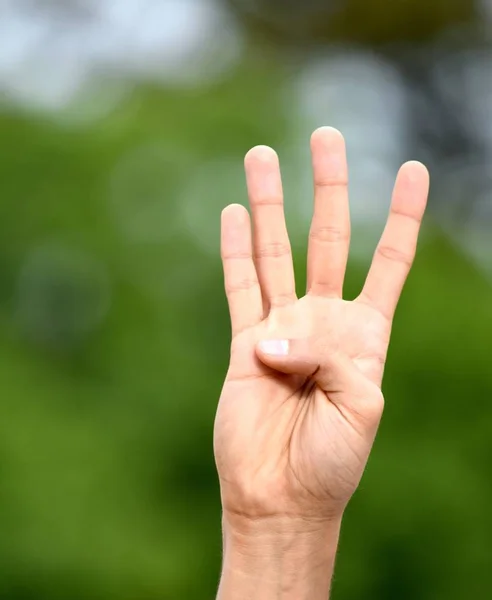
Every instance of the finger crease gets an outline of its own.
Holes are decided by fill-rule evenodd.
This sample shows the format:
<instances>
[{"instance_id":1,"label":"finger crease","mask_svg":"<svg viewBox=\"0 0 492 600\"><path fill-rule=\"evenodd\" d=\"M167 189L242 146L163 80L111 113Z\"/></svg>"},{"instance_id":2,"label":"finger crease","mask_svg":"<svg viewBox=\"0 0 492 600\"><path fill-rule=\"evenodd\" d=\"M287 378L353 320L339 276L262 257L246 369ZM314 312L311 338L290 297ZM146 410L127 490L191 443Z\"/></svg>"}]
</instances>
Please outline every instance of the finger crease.
<instances>
[{"instance_id":1,"label":"finger crease","mask_svg":"<svg viewBox=\"0 0 492 600\"><path fill-rule=\"evenodd\" d=\"M329 179L327 180L315 180L315 187L320 188L346 188L348 185L348 179Z\"/></svg>"},{"instance_id":2,"label":"finger crease","mask_svg":"<svg viewBox=\"0 0 492 600\"><path fill-rule=\"evenodd\" d=\"M331 243L348 242L350 237L347 231L335 226L324 226L322 227L316 227L312 229L309 234L310 239L323 243Z\"/></svg>"},{"instance_id":3,"label":"finger crease","mask_svg":"<svg viewBox=\"0 0 492 600\"><path fill-rule=\"evenodd\" d=\"M277 294L268 300L271 308L281 308L289 304L290 304L296 300L296 296L294 292L289 292L287 293Z\"/></svg>"},{"instance_id":4,"label":"finger crease","mask_svg":"<svg viewBox=\"0 0 492 600\"><path fill-rule=\"evenodd\" d=\"M283 257L290 256L291 252L291 248L287 245L283 243L272 243L261 246L263 247L257 249L255 253L255 259L268 258L278 258Z\"/></svg>"},{"instance_id":5,"label":"finger crease","mask_svg":"<svg viewBox=\"0 0 492 600\"><path fill-rule=\"evenodd\" d=\"M408 267L411 267L413 261L412 256L394 247L388 246L378 246L378 253L384 258L390 261L402 264Z\"/></svg>"},{"instance_id":6,"label":"finger crease","mask_svg":"<svg viewBox=\"0 0 492 600\"><path fill-rule=\"evenodd\" d=\"M397 215L408 219L415 222L416 223L420 226L422 219L421 217L417 216L401 210L398 210L393 208L392 207L391 212L393 215Z\"/></svg>"},{"instance_id":7,"label":"finger crease","mask_svg":"<svg viewBox=\"0 0 492 600\"><path fill-rule=\"evenodd\" d=\"M251 252L247 251L239 251L235 252L231 252L222 255L222 261L241 260L247 259L251 260L252 256Z\"/></svg>"},{"instance_id":8,"label":"finger crease","mask_svg":"<svg viewBox=\"0 0 492 600\"><path fill-rule=\"evenodd\" d=\"M268 197L264 198L256 198L251 200L252 207L253 206L257 207L268 206L283 206L283 199L280 197L275 198L273 197Z\"/></svg>"},{"instance_id":9,"label":"finger crease","mask_svg":"<svg viewBox=\"0 0 492 600\"><path fill-rule=\"evenodd\" d=\"M243 291L247 291L252 289L258 286L258 281L254 279L245 278L245 279L240 280L226 286L226 293L230 295L236 293Z\"/></svg>"}]
</instances>

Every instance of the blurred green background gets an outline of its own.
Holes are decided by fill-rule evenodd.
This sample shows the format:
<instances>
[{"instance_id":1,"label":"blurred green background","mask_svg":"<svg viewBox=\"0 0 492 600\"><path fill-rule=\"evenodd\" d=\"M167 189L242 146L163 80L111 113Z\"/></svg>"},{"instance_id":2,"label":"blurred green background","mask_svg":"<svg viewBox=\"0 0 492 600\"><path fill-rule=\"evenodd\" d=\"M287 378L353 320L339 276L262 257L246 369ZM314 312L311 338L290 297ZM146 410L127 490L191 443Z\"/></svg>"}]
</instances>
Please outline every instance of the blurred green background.
<instances>
[{"instance_id":1,"label":"blurred green background","mask_svg":"<svg viewBox=\"0 0 492 600\"><path fill-rule=\"evenodd\" d=\"M357 295L386 217L394 175L401 161L414 158L428 162L433 176L430 207L416 263L398 312L385 382L387 409L369 468L345 518L333 593L335 600L456 600L491 597L492 469L492 370L489 363L492 334L492 57L490 41L492 7L489 1L406 2L360 1L189 0L5 1L0 8L0 598L7 600L153 600L214 598L221 562L220 501L211 445L214 412L228 360L229 326L219 258L219 214L226 203L245 202L242 156L254 144L270 144L278 150L283 165L288 219L301 291L304 284L305 245L312 200L308 142L313 128L333 124L346 134L350 163L354 241L346 288L347 298Z\"/></svg>"}]
</instances>

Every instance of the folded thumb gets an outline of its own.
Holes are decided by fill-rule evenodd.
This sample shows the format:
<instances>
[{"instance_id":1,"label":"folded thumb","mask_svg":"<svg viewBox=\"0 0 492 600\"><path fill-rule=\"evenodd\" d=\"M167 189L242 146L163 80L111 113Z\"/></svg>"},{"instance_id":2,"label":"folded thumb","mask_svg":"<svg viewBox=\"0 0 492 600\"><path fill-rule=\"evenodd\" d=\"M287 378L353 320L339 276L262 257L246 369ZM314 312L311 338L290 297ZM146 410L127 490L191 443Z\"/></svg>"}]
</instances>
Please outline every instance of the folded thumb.
<instances>
[{"instance_id":1,"label":"folded thumb","mask_svg":"<svg viewBox=\"0 0 492 600\"><path fill-rule=\"evenodd\" d=\"M382 397L380 389L363 375L351 359L335 350L330 351L325 347L321 353L314 340L308 339L284 340L265 340L258 343L256 350L258 358L266 365L280 372L287 374L294 374L312 378L337 404L345 404L353 406L356 399L366 404L368 399L372 399L379 401Z\"/></svg>"},{"instance_id":2,"label":"folded thumb","mask_svg":"<svg viewBox=\"0 0 492 600\"><path fill-rule=\"evenodd\" d=\"M308 340L303 339L289 340L286 339L282 340L266 340L260 341L257 345L256 351L259 359L266 365L278 371L288 374L294 374L306 376L311 376L318 371L319 367L318 357L313 354L312 346Z\"/></svg>"}]
</instances>

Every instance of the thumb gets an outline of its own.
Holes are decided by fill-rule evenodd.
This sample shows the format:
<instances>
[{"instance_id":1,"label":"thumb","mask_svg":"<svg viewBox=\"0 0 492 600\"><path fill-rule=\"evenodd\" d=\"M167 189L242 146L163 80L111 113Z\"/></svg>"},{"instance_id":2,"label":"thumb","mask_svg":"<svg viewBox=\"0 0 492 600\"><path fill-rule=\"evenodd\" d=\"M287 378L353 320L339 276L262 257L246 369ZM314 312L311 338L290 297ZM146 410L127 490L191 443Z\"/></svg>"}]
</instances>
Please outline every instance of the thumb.
<instances>
[{"instance_id":1,"label":"thumb","mask_svg":"<svg viewBox=\"0 0 492 600\"><path fill-rule=\"evenodd\" d=\"M381 414L383 401L382 393L378 386L365 377L350 358L335 350L324 349L321 353L312 339L285 339L283 340L264 340L257 343L256 351L258 358L266 365L280 372L287 374L294 374L312 378L327 395L334 404L351 410L355 409L358 413L367 411Z\"/></svg>"},{"instance_id":2,"label":"thumb","mask_svg":"<svg viewBox=\"0 0 492 600\"><path fill-rule=\"evenodd\" d=\"M349 359L334 352L328 354L323 351L323 357L311 339L285 339L283 340L264 340L259 342L257 346L257 354L261 361L268 366L283 373L300 375L313 378L326 393L338 391L353 383L353 378L362 375Z\"/></svg>"}]
</instances>

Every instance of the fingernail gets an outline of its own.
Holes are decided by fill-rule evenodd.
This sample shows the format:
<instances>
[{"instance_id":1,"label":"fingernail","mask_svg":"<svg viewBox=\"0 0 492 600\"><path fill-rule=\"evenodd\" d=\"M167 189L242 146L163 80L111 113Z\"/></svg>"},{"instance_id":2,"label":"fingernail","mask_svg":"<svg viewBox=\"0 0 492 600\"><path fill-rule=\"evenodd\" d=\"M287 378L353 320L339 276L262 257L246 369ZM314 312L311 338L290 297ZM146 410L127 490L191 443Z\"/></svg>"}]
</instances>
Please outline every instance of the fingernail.
<instances>
[{"instance_id":1,"label":"fingernail","mask_svg":"<svg viewBox=\"0 0 492 600\"><path fill-rule=\"evenodd\" d=\"M259 350L265 354L277 356L284 356L288 355L289 349L289 344L288 340L264 340L259 343Z\"/></svg>"}]
</instances>

